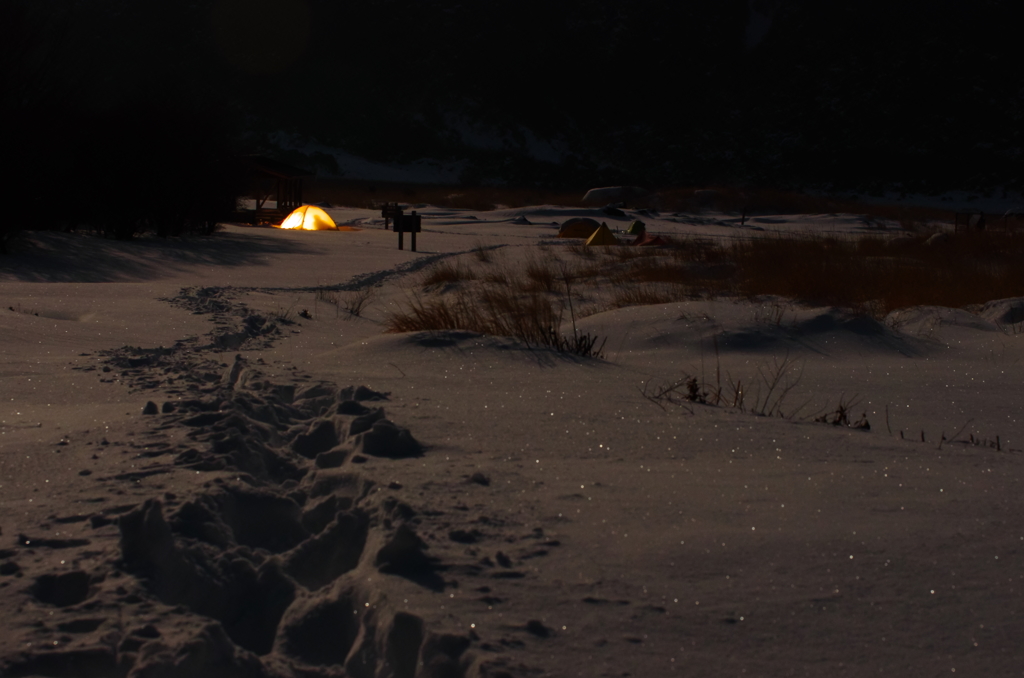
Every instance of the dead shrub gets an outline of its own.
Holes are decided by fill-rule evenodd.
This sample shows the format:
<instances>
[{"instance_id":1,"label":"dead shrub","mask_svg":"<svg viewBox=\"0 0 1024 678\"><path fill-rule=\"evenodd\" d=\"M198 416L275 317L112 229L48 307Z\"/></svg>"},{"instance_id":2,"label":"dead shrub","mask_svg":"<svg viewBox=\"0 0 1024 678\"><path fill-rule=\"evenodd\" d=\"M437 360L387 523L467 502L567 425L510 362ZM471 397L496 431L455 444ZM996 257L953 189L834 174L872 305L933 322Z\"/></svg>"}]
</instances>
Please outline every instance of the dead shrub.
<instances>
[{"instance_id":1,"label":"dead shrub","mask_svg":"<svg viewBox=\"0 0 1024 678\"><path fill-rule=\"evenodd\" d=\"M876 239L794 238L773 237L734 243L729 252L737 267L735 292L745 296L774 295L788 297L813 305L831 305L848 308L870 308L878 318L894 310L919 305L937 305L957 307L1024 294L1024 267L1018 265L1024 255L1024 239L1006 233L982 232L951 234L947 242L928 246L922 237L896 241L897 247L881 246Z\"/></svg>"},{"instance_id":2,"label":"dead shrub","mask_svg":"<svg viewBox=\"0 0 1024 678\"><path fill-rule=\"evenodd\" d=\"M645 257L632 259L627 266L617 272L614 278L624 282L629 281L645 283L673 283L682 284L688 282L691 276L684 262L673 261L664 257Z\"/></svg>"},{"instance_id":3,"label":"dead shrub","mask_svg":"<svg viewBox=\"0 0 1024 678\"><path fill-rule=\"evenodd\" d=\"M631 306L652 305L681 301L689 298L686 289L680 286L659 285L657 286L649 284L645 285L627 284L617 288L611 302L612 308L619 308Z\"/></svg>"},{"instance_id":4,"label":"dead shrub","mask_svg":"<svg viewBox=\"0 0 1024 678\"><path fill-rule=\"evenodd\" d=\"M520 267L512 268L506 262L486 268L483 277L452 260L437 265L425 276L424 287L475 280L475 285L461 287L453 300L420 299L393 324L398 332L404 323L416 329L463 329L518 337L531 345L556 347L552 329L560 326L562 308L575 315L572 304L585 298L591 309L656 304L724 295L761 299L771 296L813 306L836 306L881 319L893 311L917 305L965 306L1001 298L1024 296L1024 237L1007 230L952 234L928 245L926 236L862 237L829 235L814 237L772 235L720 244L708 239L680 239L665 249L618 248L600 255L579 243L567 246L577 256L562 260L553 255L529 255ZM766 324L782 325L785 306L780 306L754 318ZM753 381L740 392L755 398ZM589 292L573 299L572 286Z\"/></svg>"},{"instance_id":5,"label":"dead shrub","mask_svg":"<svg viewBox=\"0 0 1024 678\"><path fill-rule=\"evenodd\" d=\"M387 329L392 332L463 330L498 336L515 337L531 347L545 347L586 357L600 357L604 342L598 345L596 336L574 332L572 337L561 334L562 313L549 298L541 294L517 295L508 290L490 288L475 296L462 290L452 296L427 299L417 296L410 301L405 311L393 314L387 321Z\"/></svg>"},{"instance_id":6,"label":"dead shrub","mask_svg":"<svg viewBox=\"0 0 1024 678\"><path fill-rule=\"evenodd\" d=\"M620 247L608 247L602 248L605 250L604 254L623 263L632 261L639 258L648 257L656 255L658 251L654 249L628 246Z\"/></svg>"},{"instance_id":7,"label":"dead shrub","mask_svg":"<svg viewBox=\"0 0 1024 678\"><path fill-rule=\"evenodd\" d=\"M715 263L723 260L726 256L725 250L718 242L705 238L684 238L679 240L671 241L667 250L674 258L687 261L696 261L708 263Z\"/></svg>"},{"instance_id":8,"label":"dead shrub","mask_svg":"<svg viewBox=\"0 0 1024 678\"><path fill-rule=\"evenodd\" d=\"M640 390L642 396L664 409L666 405L680 405L693 412L688 403L729 407L760 416L773 416L791 419L798 418L808 405L809 401L790 407L786 400L802 380L803 366L787 354L782 357L774 356L756 366L756 375L745 384L742 379L734 379L727 373L723 376L719 359L718 341L714 343L716 360L714 383L685 372L680 380L657 383L647 381ZM747 399L748 395L752 401L752 405Z\"/></svg>"},{"instance_id":9,"label":"dead shrub","mask_svg":"<svg viewBox=\"0 0 1024 678\"><path fill-rule=\"evenodd\" d=\"M518 278L518 277L505 266L500 267L486 271L483 276L483 281L493 284L509 287L515 287L520 288L525 285Z\"/></svg>"},{"instance_id":10,"label":"dead shrub","mask_svg":"<svg viewBox=\"0 0 1024 678\"><path fill-rule=\"evenodd\" d=\"M374 294L373 288L368 287L350 291L335 291L322 288L317 289L315 295L315 303L326 303L336 307L336 317L340 317L341 311L345 311L349 317L361 317L363 311L373 298Z\"/></svg>"},{"instance_id":11,"label":"dead shrub","mask_svg":"<svg viewBox=\"0 0 1024 678\"><path fill-rule=\"evenodd\" d=\"M459 292L453 297L428 299L418 296L413 297L409 302L405 311L392 314L386 322L387 329L392 332L407 332L429 330L459 329L483 332L478 319L473 311L473 306L467 294Z\"/></svg>"},{"instance_id":12,"label":"dead shrub","mask_svg":"<svg viewBox=\"0 0 1024 678\"><path fill-rule=\"evenodd\" d=\"M541 291L552 292L556 291L557 275L553 261L543 261L535 257L531 256L527 259L524 269L524 273L530 284L527 291Z\"/></svg>"},{"instance_id":13,"label":"dead shrub","mask_svg":"<svg viewBox=\"0 0 1024 678\"><path fill-rule=\"evenodd\" d=\"M339 308L347 312L354 317L361 317L363 310L373 298L374 294L372 288L363 288L363 289L349 292L345 294L341 301Z\"/></svg>"},{"instance_id":14,"label":"dead shrub","mask_svg":"<svg viewBox=\"0 0 1024 678\"><path fill-rule=\"evenodd\" d=\"M891 249L889 245L892 241L884 238L876 237L864 237L856 240L856 245L857 253L861 256L872 257L887 256L891 254Z\"/></svg>"},{"instance_id":15,"label":"dead shrub","mask_svg":"<svg viewBox=\"0 0 1024 678\"><path fill-rule=\"evenodd\" d=\"M593 247L589 247L583 242L579 242L570 244L567 249L573 254L586 259L592 259L596 257L597 253Z\"/></svg>"},{"instance_id":16,"label":"dead shrub","mask_svg":"<svg viewBox=\"0 0 1024 678\"><path fill-rule=\"evenodd\" d=\"M443 285L457 283L463 281L476 279L476 275L473 270L457 261L446 259L435 264L428 269L424 276L422 284L424 288L439 285Z\"/></svg>"},{"instance_id":17,"label":"dead shrub","mask_svg":"<svg viewBox=\"0 0 1024 678\"><path fill-rule=\"evenodd\" d=\"M405 309L391 315L386 324L389 331L399 332L461 329L490 335L516 337L530 347L544 347L585 357L601 357L604 342L598 343L598 337L577 331L571 286L575 280L573 268L555 259L544 261L531 257L526 264L526 279L518 279L503 266L487 275L484 283L478 284L473 290L457 289L454 294L439 294L429 297L418 295L412 298ZM563 312L567 305L572 321L572 335L563 335L561 331ZM559 291L559 285L564 285L564 299L552 298L552 293Z\"/></svg>"},{"instance_id":18,"label":"dead shrub","mask_svg":"<svg viewBox=\"0 0 1024 678\"><path fill-rule=\"evenodd\" d=\"M491 263L493 260L492 250L495 248L486 246L482 243L477 243L473 249L473 255L480 263Z\"/></svg>"}]
</instances>

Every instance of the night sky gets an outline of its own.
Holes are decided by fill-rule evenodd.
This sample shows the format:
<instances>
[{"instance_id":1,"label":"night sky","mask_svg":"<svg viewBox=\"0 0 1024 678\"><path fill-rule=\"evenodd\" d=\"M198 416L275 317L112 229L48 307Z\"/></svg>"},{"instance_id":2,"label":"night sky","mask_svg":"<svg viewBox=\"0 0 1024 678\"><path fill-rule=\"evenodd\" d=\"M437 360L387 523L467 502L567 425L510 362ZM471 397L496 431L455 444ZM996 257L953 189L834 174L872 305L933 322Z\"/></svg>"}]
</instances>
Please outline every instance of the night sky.
<instances>
[{"instance_id":1,"label":"night sky","mask_svg":"<svg viewBox=\"0 0 1024 678\"><path fill-rule=\"evenodd\" d=\"M48 3L8 2L11 36L2 55L5 107L21 113L20 130L35 138L63 128L61 143L73 155L77 131L88 136L100 118L119 119L123 132L107 131L109 143L157 144L146 108L161 107L188 116L209 116L247 149L273 152L266 135L282 129L377 160L407 160L423 156L468 160L473 180L502 180L513 183L582 184L603 179L661 184L727 182L767 184L896 185L929 191L958 185L991 186L1020 183L1023 86L1009 2L910 2L782 0L618 3L584 0L551 3L528 0L381 0L355 3L323 0L204 0L191 3L59 0ZM497 151L468 145L456 128L468 121L508 139ZM558 163L545 162L516 140L525 130L566 150Z\"/></svg>"}]
</instances>

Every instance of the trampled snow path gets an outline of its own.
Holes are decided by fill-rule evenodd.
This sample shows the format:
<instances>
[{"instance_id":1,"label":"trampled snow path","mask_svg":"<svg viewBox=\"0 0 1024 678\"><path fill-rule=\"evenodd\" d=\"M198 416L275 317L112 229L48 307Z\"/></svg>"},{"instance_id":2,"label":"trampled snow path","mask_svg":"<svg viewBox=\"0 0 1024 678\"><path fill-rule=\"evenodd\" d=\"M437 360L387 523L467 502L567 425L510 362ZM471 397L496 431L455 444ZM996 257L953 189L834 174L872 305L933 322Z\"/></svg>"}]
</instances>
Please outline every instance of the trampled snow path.
<instances>
[{"instance_id":1,"label":"trampled snow path","mask_svg":"<svg viewBox=\"0 0 1024 678\"><path fill-rule=\"evenodd\" d=\"M345 670L348 675L413 675L418 664L447 674L486 671L505 660L467 654L471 636L435 629L388 598L388 588L366 585L375 576L401 577L436 592L459 585L450 573L459 566L428 554L428 546L418 535L419 513L402 500L401 483L379 483L362 470L370 457L406 460L424 455L423 445L385 416L386 395L361 386L341 389L321 381L274 380L239 354L227 366L210 357L214 351L265 348L279 332L273 322L231 304L219 290L188 288L173 300L178 305L236 320L234 327L220 327L204 341L186 340L164 349L125 348L107 352L104 362L140 397L165 397L160 407L151 402L145 412L152 424L140 432L144 446L132 445L138 470L111 475L95 474L97 510L53 519L56 523L89 523L89 538L51 539L38 532L19 535L17 548L2 553L6 575L32 574L28 592L40 608L19 621L20 628L42 627L23 635L21 651L4 657L4 675L126 675L302 675L316 666L321 676ZM102 508L104 495L156 478L185 477L176 490L144 499L145 492L130 492L140 502ZM24 562L40 551L59 554L61 564L92 560L94 566L43 571ZM57 628L73 635L51 642L45 617L50 606L71 613ZM452 530L453 540L472 544L482 538L479 529ZM183 432L175 446L164 441L168 431ZM490 481L479 475L472 484L483 487ZM97 646L92 632L107 629Z\"/></svg>"}]
</instances>

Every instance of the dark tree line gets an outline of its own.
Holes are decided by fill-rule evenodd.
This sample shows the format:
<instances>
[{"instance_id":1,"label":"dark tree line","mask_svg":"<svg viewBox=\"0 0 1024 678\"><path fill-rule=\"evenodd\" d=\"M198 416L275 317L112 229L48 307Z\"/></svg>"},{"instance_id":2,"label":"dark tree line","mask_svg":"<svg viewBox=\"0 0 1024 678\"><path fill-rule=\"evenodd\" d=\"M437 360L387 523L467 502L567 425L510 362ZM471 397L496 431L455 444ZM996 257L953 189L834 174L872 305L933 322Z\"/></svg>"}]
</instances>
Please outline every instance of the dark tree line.
<instances>
[{"instance_id":1,"label":"dark tree line","mask_svg":"<svg viewBox=\"0 0 1024 678\"><path fill-rule=\"evenodd\" d=\"M154 73L155 80L92 71L75 26L75 15L67 7L64 12L28 3L8 3L3 12L7 40L0 55L0 95L5 113L5 127L0 133L0 154L6 167L3 192L6 206L0 246L7 248L10 238L23 229L65 229L90 228L121 240L148 229L160 235L207 234L234 210L237 197L246 187L240 170L237 119L223 99L166 74ZM110 88L105 76L123 79Z\"/></svg>"}]
</instances>

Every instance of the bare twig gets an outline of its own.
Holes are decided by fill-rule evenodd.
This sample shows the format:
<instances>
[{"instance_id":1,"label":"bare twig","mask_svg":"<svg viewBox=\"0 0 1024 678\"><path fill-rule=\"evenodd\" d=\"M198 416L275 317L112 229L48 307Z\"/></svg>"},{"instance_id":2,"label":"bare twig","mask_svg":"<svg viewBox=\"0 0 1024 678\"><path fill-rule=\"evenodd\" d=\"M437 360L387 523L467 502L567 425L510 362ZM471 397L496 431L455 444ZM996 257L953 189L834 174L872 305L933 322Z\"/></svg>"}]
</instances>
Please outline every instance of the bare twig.
<instances>
[{"instance_id":1,"label":"bare twig","mask_svg":"<svg viewBox=\"0 0 1024 678\"><path fill-rule=\"evenodd\" d=\"M775 356L770 364L766 363L758 367L758 375L767 391L762 402L760 397L756 398L754 413L767 416L781 415L781 406L786 397L800 382L802 375L802 368L796 364L796 360L791 358L788 353L781 361Z\"/></svg>"},{"instance_id":2,"label":"bare twig","mask_svg":"<svg viewBox=\"0 0 1024 678\"><path fill-rule=\"evenodd\" d=\"M952 442L956 440L959 436L975 419L971 418L966 421L961 427L952 437L948 439L948 442Z\"/></svg>"},{"instance_id":3,"label":"bare twig","mask_svg":"<svg viewBox=\"0 0 1024 678\"><path fill-rule=\"evenodd\" d=\"M656 405L663 410L666 410L665 403L679 406L686 410L689 414L693 414L693 408L685 403L685 399L679 395L679 390L686 382L682 381L672 384L652 389L650 387L650 379L644 383L643 389L638 389L643 397Z\"/></svg>"}]
</instances>

